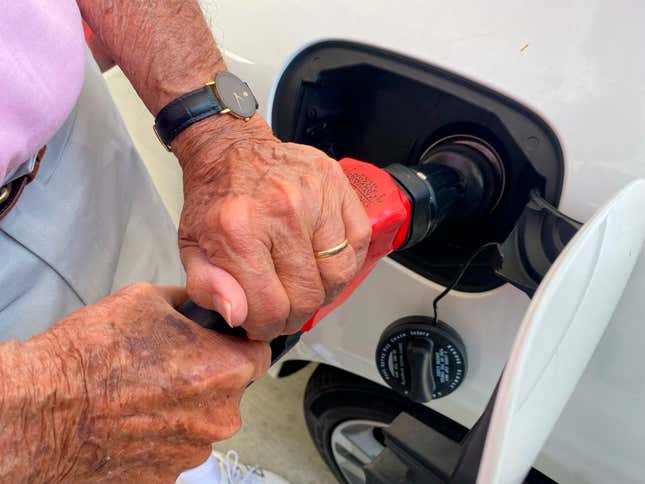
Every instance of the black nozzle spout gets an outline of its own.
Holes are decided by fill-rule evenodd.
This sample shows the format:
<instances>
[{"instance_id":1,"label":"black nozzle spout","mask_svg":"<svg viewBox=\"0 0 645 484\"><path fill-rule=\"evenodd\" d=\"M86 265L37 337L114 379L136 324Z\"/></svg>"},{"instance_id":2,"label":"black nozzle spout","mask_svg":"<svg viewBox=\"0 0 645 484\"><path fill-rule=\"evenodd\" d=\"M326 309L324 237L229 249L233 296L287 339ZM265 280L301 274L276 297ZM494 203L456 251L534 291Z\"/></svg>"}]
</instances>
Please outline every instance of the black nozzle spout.
<instances>
[{"instance_id":1,"label":"black nozzle spout","mask_svg":"<svg viewBox=\"0 0 645 484\"><path fill-rule=\"evenodd\" d=\"M407 240L399 250L413 246L427 237L440 223L448 214L451 208L463 195L463 184L457 171L449 167L440 165L432 166L425 166L419 165L410 167L399 164L393 164L385 168L405 193L410 202L411 208L411 220Z\"/></svg>"},{"instance_id":2,"label":"black nozzle spout","mask_svg":"<svg viewBox=\"0 0 645 484\"><path fill-rule=\"evenodd\" d=\"M435 226L444 220L452 211L453 206L465 196L465 184L459 172L453 168L448 166L436 164L419 164L411 168L416 171L417 176L423 180L429 187L432 194L429 201L430 206L431 216Z\"/></svg>"},{"instance_id":3,"label":"black nozzle spout","mask_svg":"<svg viewBox=\"0 0 645 484\"><path fill-rule=\"evenodd\" d=\"M486 143L476 138L468 136L457 136L444 139L433 145L422 155L418 165L410 166L394 164L385 168L404 191L410 201L412 210L410 228L407 241L400 249L404 249L419 243L431 234L441 222L447 219L471 219L490 213L500 200L504 185L504 166L494 150Z\"/></svg>"}]
</instances>

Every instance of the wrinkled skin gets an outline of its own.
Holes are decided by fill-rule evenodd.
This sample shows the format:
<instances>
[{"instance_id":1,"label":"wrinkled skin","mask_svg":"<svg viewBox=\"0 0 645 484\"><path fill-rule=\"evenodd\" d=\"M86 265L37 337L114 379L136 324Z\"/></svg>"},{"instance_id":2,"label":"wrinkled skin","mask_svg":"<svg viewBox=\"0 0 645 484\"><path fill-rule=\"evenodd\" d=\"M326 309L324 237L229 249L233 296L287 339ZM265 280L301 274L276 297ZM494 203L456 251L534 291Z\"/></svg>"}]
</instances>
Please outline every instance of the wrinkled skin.
<instances>
[{"instance_id":1,"label":"wrinkled skin","mask_svg":"<svg viewBox=\"0 0 645 484\"><path fill-rule=\"evenodd\" d=\"M178 142L176 151L184 170L185 203L179 231L181 256L187 272L189 294L200 305L218 310L234 325L243 324L251 338L267 340L280 334L296 332L321 305L328 303L337 295L363 264L371 235L369 222L363 207L337 162L315 148L291 143L282 143L272 136L270 129L261 118L255 117L247 125L238 119L236 125L213 118L214 128L203 122L185 136L207 141L194 144ZM330 258L316 259L314 253L339 245L347 237L350 246ZM217 138L208 135L209 128L217 132ZM223 301L231 303L230 309Z\"/></svg>"},{"instance_id":2,"label":"wrinkled skin","mask_svg":"<svg viewBox=\"0 0 645 484\"><path fill-rule=\"evenodd\" d=\"M61 480L103 482L172 482L180 472L204 462L210 450L210 443L231 437L241 427L239 404L244 390L252 380L263 374L269 365L270 352L267 344L223 336L199 327L176 312L170 304L179 304L186 294L179 288L158 288L145 284L137 284L124 289L92 306L80 310L54 325L50 330L26 342L12 342L13 352L2 352L2 366L23 369L2 376L22 380L14 386L5 385L2 402L3 420L18 426L3 431L3 449L30 449L29 457L18 455L0 460L0 475L46 482ZM39 364L26 369L22 358ZM26 399L24 379L31 379Z\"/></svg>"},{"instance_id":3,"label":"wrinkled skin","mask_svg":"<svg viewBox=\"0 0 645 484\"><path fill-rule=\"evenodd\" d=\"M207 457L210 442L230 437L240 426L239 402L245 386L268 368L270 351L266 344L232 339L202 329L171 309L184 295L177 289L156 289L146 284L133 286L69 316L29 341L0 342L0 477L8 482L107 481L172 482L180 471L201 463ZM183 131L171 144L183 169L185 203L179 235L182 260L187 271L189 295L200 305L217 310L233 325L243 325L252 339L265 340L296 331L320 305L331 300L362 266L371 234L366 214L336 162L314 148L279 142L258 114L247 123L226 114L203 120ZM81 13L103 48L104 58L116 61L153 115L172 100L203 85L226 67L196 0L77 0ZM339 245L346 238L350 246L332 258L316 259L314 253Z\"/></svg>"},{"instance_id":4,"label":"wrinkled skin","mask_svg":"<svg viewBox=\"0 0 645 484\"><path fill-rule=\"evenodd\" d=\"M364 210L336 162L314 148L279 142L258 113L248 122L223 114L208 117L183 130L170 144L183 169L185 201L179 236L182 260L187 272L189 294L199 305L219 311L232 326L243 325L251 338L267 340L280 334L295 332L319 306L333 297L351 278L362 264L369 241L370 227ZM176 98L203 86L227 68L196 0L77 0L83 17L101 42L108 56L118 64L153 115ZM350 246L329 259L315 260L314 253L340 245L347 238Z\"/></svg>"}]
</instances>

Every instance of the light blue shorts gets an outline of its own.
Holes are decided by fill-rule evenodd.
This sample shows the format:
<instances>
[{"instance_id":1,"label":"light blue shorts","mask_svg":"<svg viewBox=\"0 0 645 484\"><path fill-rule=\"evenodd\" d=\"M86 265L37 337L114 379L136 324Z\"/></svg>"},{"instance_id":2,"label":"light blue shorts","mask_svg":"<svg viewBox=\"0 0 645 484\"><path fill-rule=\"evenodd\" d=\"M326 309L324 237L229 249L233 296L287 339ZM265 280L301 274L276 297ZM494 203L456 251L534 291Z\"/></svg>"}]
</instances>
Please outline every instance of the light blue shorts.
<instances>
[{"instance_id":1,"label":"light blue shorts","mask_svg":"<svg viewBox=\"0 0 645 484\"><path fill-rule=\"evenodd\" d=\"M184 277L177 249L177 232L130 138L94 61L88 58L84 85L76 107L63 126L49 143L37 177L29 184L15 207L0 223L0 339L23 339L48 328L51 324L84 305L91 304L131 282L144 281L160 284L184 284Z\"/></svg>"}]
</instances>

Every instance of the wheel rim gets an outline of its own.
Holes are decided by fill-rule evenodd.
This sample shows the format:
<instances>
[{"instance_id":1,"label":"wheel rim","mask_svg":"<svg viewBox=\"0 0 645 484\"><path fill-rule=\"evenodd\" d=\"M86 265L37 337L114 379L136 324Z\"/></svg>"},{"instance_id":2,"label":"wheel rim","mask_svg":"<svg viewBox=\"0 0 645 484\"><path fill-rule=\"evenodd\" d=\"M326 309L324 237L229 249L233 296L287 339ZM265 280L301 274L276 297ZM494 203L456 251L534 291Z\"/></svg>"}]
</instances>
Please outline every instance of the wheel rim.
<instances>
[{"instance_id":1,"label":"wheel rim","mask_svg":"<svg viewBox=\"0 0 645 484\"><path fill-rule=\"evenodd\" d=\"M345 421L334 428L331 435L331 448L333 457L338 468L348 484L363 484L367 481L362 467L372 462L380 454L384 447L375 435L377 430L387 426L387 423L371 420L357 420Z\"/></svg>"}]
</instances>

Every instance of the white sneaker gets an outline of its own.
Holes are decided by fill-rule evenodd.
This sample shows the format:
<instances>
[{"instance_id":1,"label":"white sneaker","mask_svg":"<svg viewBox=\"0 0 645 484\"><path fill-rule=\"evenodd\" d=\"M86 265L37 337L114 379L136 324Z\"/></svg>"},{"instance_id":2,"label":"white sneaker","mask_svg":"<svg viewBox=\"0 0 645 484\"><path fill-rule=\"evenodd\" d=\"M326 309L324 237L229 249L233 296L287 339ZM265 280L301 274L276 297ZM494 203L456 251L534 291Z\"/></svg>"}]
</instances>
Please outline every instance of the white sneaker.
<instances>
[{"instance_id":1,"label":"white sneaker","mask_svg":"<svg viewBox=\"0 0 645 484\"><path fill-rule=\"evenodd\" d=\"M213 450L213 455L219 463L222 479L221 484L290 484L287 480L274 473L257 466L252 466L245 464L239 462L239 457L236 451L230 449L225 455Z\"/></svg>"},{"instance_id":2,"label":"white sneaker","mask_svg":"<svg viewBox=\"0 0 645 484\"><path fill-rule=\"evenodd\" d=\"M230 450L224 455L218 452L213 451L210 457L201 465L182 473L177 480L177 484L290 484L287 480L281 477L276 474L256 466L250 466L239 462L239 457L236 451Z\"/></svg>"}]
</instances>

